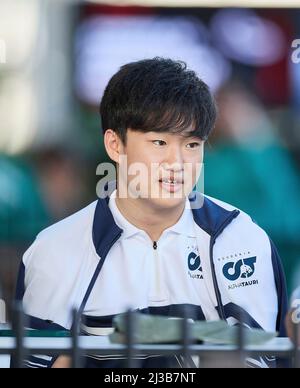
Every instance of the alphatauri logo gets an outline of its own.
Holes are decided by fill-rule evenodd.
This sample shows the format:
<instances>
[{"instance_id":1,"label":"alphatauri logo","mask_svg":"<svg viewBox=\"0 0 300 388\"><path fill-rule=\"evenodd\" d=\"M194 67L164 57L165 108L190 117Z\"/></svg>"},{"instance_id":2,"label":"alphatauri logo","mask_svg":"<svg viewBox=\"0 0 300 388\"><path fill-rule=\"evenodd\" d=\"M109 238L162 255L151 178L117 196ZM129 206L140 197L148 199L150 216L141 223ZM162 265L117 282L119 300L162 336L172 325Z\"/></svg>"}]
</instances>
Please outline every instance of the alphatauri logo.
<instances>
[{"instance_id":1,"label":"alphatauri logo","mask_svg":"<svg viewBox=\"0 0 300 388\"><path fill-rule=\"evenodd\" d=\"M246 280L253 277L255 273L255 266L257 259L256 257L247 258L241 259L236 262L232 262L226 263L223 267L223 275L230 281L234 282L241 279L245 280L245 281L235 284L229 286L229 289L233 289L258 284L258 280L254 280L246 281Z\"/></svg>"},{"instance_id":2,"label":"alphatauri logo","mask_svg":"<svg viewBox=\"0 0 300 388\"><path fill-rule=\"evenodd\" d=\"M188 255L188 260L189 276L194 279L203 279L203 271L201 263L200 255L198 253L192 252Z\"/></svg>"},{"instance_id":3,"label":"alphatauri logo","mask_svg":"<svg viewBox=\"0 0 300 388\"><path fill-rule=\"evenodd\" d=\"M249 278L254 275L255 269L256 257L252 257L250 258L242 259L236 262L237 263L231 262L230 262L224 265L223 269L223 273L226 278L231 281L235 281L241 278L246 279L244 278Z\"/></svg>"}]
</instances>

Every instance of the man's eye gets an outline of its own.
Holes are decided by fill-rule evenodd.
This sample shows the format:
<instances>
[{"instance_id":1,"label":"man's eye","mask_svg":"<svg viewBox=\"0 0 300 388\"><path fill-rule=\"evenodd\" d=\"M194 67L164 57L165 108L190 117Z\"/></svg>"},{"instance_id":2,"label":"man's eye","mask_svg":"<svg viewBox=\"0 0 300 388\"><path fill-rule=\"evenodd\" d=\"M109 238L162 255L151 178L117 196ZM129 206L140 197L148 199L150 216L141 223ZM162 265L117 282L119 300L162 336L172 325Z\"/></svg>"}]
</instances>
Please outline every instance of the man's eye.
<instances>
[{"instance_id":1,"label":"man's eye","mask_svg":"<svg viewBox=\"0 0 300 388\"><path fill-rule=\"evenodd\" d=\"M196 142L194 142L187 144L187 146L185 147L190 148L196 148L200 147L200 143Z\"/></svg>"},{"instance_id":2,"label":"man's eye","mask_svg":"<svg viewBox=\"0 0 300 388\"><path fill-rule=\"evenodd\" d=\"M166 145L166 142L162 140L154 140L151 142L155 145L160 146Z\"/></svg>"}]
</instances>

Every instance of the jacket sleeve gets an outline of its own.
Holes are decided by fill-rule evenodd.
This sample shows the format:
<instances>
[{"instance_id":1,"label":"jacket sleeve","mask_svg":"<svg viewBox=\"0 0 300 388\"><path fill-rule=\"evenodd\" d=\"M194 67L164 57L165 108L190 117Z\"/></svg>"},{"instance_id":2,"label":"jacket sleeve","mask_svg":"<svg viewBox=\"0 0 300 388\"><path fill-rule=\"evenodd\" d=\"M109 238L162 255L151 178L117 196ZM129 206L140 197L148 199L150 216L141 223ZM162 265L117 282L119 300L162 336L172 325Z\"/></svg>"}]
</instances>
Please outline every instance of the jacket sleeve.
<instances>
[{"instance_id":1,"label":"jacket sleeve","mask_svg":"<svg viewBox=\"0 0 300 388\"><path fill-rule=\"evenodd\" d=\"M23 299L27 291L26 284L25 280L28 268L27 269L26 263L28 258L33 255L34 249L34 243L25 254L20 265L19 270L17 281L15 299L17 302L21 302L23 305ZM59 325L54 322L34 316L28 315L25 310L25 316L26 328L36 330L59 331L63 331L68 330L63 327ZM58 356L48 355L29 355L24 361L24 368L51 368L56 360ZM13 357L10 364L13 369L16 366ZM34 276L34 274L30 276Z\"/></svg>"},{"instance_id":2,"label":"jacket sleeve","mask_svg":"<svg viewBox=\"0 0 300 388\"><path fill-rule=\"evenodd\" d=\"M286 337L287 335L285 325L285 320L288 310L288 300L286 282L285 276L282 263L279 255L274 243L270 240L271 245L272 261L273 267L278 298L278 312L276 325L276 329L279 333L279 337Z\"/></svg>"}]
</instances>

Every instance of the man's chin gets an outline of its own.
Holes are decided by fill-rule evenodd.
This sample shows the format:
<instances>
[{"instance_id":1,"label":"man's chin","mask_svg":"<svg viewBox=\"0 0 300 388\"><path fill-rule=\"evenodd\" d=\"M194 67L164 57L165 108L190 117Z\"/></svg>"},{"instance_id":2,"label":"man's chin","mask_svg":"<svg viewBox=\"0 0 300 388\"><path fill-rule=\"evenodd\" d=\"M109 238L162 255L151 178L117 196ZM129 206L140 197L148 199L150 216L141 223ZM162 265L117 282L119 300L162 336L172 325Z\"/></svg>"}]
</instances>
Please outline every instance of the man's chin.
<instances>
[{"instance_id":1,"label":"man's chin","mask_svg":"<svg viewBox=\"0 0 300 388\"><path fill-rule=\"evenodd\" d=\"M157 198L151 198L145 199L148 203L148 204L154 208L163 210L164 209L172 209L177 208L184 205L186 201L186 197L185 196L177 197L179 196L162 197L164 196Z\"/></svg>"}]
</instances>

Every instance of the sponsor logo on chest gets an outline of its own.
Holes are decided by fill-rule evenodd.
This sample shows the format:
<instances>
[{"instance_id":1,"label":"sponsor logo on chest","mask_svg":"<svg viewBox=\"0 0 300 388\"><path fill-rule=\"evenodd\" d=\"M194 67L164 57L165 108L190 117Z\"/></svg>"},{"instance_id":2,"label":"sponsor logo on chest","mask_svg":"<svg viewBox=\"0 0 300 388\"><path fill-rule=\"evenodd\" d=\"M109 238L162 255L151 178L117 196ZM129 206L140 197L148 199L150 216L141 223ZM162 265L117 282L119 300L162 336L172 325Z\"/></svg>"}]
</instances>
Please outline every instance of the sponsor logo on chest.
<instances>
[{"instance_id":1,"label":"sponsor logo on chest","mask_svg":"<svg viewBox=\"0 0 300 388\"><path fill-rule=\"evenodd\" d=\"M256 256L251 255L251 252L247 251L248 252L237 253L227 256L216 259L222 263L222 275L230 282L227 289L232 290L245 287L254 286L259 284L259 280L255 277L257 260Z\"/></svg>"},{"instance_id":2,"label":"sponsor logo on chest","mask_svg":"<svg viewBox=\"0 0 300 388\"><path fill-rule=\"evenodd\" d=\"M197 246L190 246L188 247L187 260L188 274L191 279L198 279L202 280L203 278L203 272L200 255Z\"/></svg>"}]
</instances>

